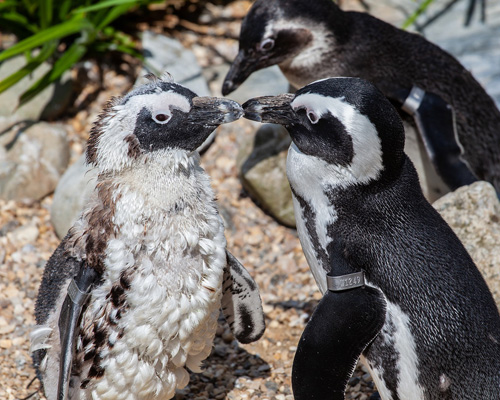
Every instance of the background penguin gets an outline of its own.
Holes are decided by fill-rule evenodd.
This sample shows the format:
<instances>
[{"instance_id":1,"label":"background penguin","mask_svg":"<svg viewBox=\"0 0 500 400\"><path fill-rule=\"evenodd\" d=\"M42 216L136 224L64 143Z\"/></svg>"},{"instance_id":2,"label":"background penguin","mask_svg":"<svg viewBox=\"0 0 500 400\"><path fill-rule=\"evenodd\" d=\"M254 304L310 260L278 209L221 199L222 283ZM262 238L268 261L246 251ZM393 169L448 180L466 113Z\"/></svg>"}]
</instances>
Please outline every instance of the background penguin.
<instances>
[{"instance_id":1,"label":"background penguin","mask_svg":"<svg viewBox=\"0 0 500 400\"><path fill-rule=\"evenodd\" d=\"M292 189L298 233L306 258L323 296L299 343L293 367L292 380L295 399L343 399L345 386L359 357L370 370L383 400L458 399L500 399L500 316L489 290L472 260L455 234L423 196L415 169L404 152L404 130L397 112L386 98L369 82L356 78L333 78L313 83L299 90L296 94L252 99L243 105L246 118L285 125L292 138L287 160L287 175Z\"/></svg>"},{"instance_id":2,"label":"background penguin","mask_svg":"<svg viewBox=\"0 0 500 400\"><path fill-rule=\"evenodd\" d=\"M469 184L477 179L490 181L500 194L500 112L491 98L465 68L453 57L421 36L403 31L365 13L342 11L332 0L316 0L310 3L299 0L256 0L242 24L239 52L225 79L222 92L226 95L237 88L252 72L277 63L290 83L298 88L318 79L336 76L358 77L371 81L391 100L414 118L429 157L444 182L452 189Z\"/></svg>"},{"instance_id":3,"label":"background penguin","mask_svg":"<svg viewBox=\"0 0 500 400\"><path fill-rule=\"evenodd\" d=\"M236 337L244 343L258 339L264 331L264 320L257 286L238 261L227 252L222 219L219 215L207 174L200 166L196 149L218 125L238 119L242 114L242 108L234 101L200 96L166 78L154 79L150 83L137 88L122 98L110 101L92 129L86 152L87 161L98 169L98 183L88 206L47 263L35 307L37 326L31 337L34 363L48 399L83 399L126 398L130 399L173 398L176 389L186 386L190 377L185 368L199 372L200 363L210 354L221 304Z\"/></svg>"}]
</instances>

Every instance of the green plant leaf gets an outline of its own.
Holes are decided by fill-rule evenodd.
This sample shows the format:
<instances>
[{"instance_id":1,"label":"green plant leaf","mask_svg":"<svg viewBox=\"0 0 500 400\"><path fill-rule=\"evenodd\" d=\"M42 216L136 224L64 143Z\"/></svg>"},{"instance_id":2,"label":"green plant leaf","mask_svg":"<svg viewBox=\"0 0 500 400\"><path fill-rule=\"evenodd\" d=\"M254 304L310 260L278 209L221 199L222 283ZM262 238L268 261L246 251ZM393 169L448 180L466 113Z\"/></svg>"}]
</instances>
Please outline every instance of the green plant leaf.
<instances>
[{"instance_id":1,"label":"green plant leaf","mask_svg":"<svg viewBox=\"0 0 500 400\"><path fill-rule=\"evenodd\" d=\"M62 38L86 29L90 29L93 27L87 19L77 18L44 30L22 41L0 53L0 61L2 61L16 55L40 46L49 41Z\"/></svg>"},{"instance_id":2,"label":"green plant leaf","mask_svg":"<svg viewBox=\"0 0 500 400\"><path fill-rule=\"evenodd\" d=\"M49 27L52 21L52 17L53 9L52 0L40 0L39 5L39 9L40 25L42 29L45 29Z\"/></svg>"},{"instance_id":3,"label":"green plant leaf","mask_svg":"<svg viewBox=\"0 0 500 400\"><path fill-rule=\"evenodd\" d=\"M127 5L131 6L134 5L138 5L142 2L138 0L107 0L105 1L101 1L94 5L77 9L73 11L75 14L82 13L86 13L95 11L107 8L114 6Z\"/></svg>"},{"instance_id":4,"label":"green plant leaf","mask_svg":"<svg viewBox=\"0 0 500 400\"><path fill-rule=\"evenodd\" d=\"M116 19L130 10L131 6L132 5L125 4L113 7L107 14L106 12L105 18L95 25L97 25L96 28L99 31Z\"/></svg>"},{"instance_id":5,"label":"green plant leaf","mask_svg":"<svg viewBox=\"0 0 500 400\"><path fill-rule=\"evenodd\" d=\"M78 42L76 42L70 46L54 64L53 68L49 71L25 92L21 96L19 106L20 107L32 99L52 83L59 79L65 71L69 69L84 56L87 51L86 46Z\"/></svg>"},{"instance_id":6,"label":"green plant leaf","mask_svg":"<svg viewBox=\"0 0 500 400\"><path fill-rule=\"evenodd\" d=\"M37 68L53 54L57 48L58 41L54 41L48 43L44 45L41 52L22 68L1 81L0 82L0 94L6 90L18 82L23 78L32 72Z\"/></svg>"},{"instance_id":7,"label":"green plant leaf","mask_svg":"<svg viewBox=\"0 0 500 400\"><path fill-rule=\"evenodd\" d=\"M6 21L6 24L10 24L11 23L25 30L29 30L30 32L35 33L38 31L38 27L35 25L30 23L28 19L24 16L18 13L14 12L9 12L0 14L0 20ZM10 28L10 26L2 23L2 28Z\"/></svg>"},{"instance_id":8,"label":"green plant leaf","mask_svg":"<svg viewBox=\"0 0 500 400\"><path fill-rule=\"evenodd\" d=\"M403 24L401 29L406 29L413 24L420 15L426 10L428 6L433 3L434 0L424 0L419 6L413 14L409 16Z\"/></svg>"}]
</instances>

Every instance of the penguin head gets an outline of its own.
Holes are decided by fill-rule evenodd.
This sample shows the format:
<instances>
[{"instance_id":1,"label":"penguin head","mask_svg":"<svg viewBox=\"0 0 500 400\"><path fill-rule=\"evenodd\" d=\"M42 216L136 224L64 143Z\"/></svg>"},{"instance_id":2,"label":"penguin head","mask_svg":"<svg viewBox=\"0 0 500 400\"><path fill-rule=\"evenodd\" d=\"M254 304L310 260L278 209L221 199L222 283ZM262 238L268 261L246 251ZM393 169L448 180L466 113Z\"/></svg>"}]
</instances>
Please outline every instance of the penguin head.
<instances>
[{"instance_id":1,"label":"penguin head","mask_svg":"<svg viewBox=\"0 0 500 400\"><path fill-rule=\"evenodd\" d=\"M330 0L316 0L308 2L301 0L256 0L242 23L239 41L239 51L226 76L222 88L222 94L226 95L237 89L248 77L252 73L260 69L277 64L283 65L292 62L294 58L299 56L305 59L300 61L312 64L317 62L322 53L328 49L333 39L333 33L338 30L327 28L328 21L335 21L335 26L340 28L341 23L341 10Z\"/></svg>"},{"instance_id":2,"label":"penguin head","mask_svg":"<svg viewBox=\"0 0 500 400\"><path fill-rule=\"evenodd\" d=\"M187 153L193 153L220 124L231 122L241 117L243 112L239 104L230 100L211 97L198 97L194 92L172 81L170 76L157 77L148 75L149 82L136 88L121 98L111 100L93 126L88 142L86 153L87 163L96 166L102 171L118 171L130 166L139 158L163 150L174 150Z\"/></svg>"},{"instance_id":3,"label":"penguin head","mask_svg":"<svg viewBox=\"0 0 500 400\"><path fill-rule=\"evenodd\" d=\"M313 159L320 175L324 173L323 166L329 170L339 185L366 184L375 180L388 179L399 174L404 155L404 129L400 118L394 107L376 87L367 81L357 78L330 78L314 82L297 91L295 95L288 94L250 99L243 106L246 118L261 122L281 124L286 127L293 141L291 148L298 164L292 167L301 168L305 159L310 166Z\"/></svg>"}]
</instances>

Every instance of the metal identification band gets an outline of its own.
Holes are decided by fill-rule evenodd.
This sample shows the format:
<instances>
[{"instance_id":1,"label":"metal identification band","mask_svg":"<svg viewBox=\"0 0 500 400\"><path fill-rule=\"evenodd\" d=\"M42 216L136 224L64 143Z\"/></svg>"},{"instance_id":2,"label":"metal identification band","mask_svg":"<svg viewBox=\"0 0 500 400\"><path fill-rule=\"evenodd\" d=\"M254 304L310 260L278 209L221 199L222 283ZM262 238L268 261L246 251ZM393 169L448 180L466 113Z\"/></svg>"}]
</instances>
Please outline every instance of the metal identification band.
<instances>
[{"instance_id":1,"label":"metal identification band","mask_svg":"<svg viewBox=\"0 0 500 400\"><path fill-rule=\"evenodd\" d=\"M327 278L327 286L328 290L335 292L347 290L354 288L361 287L365 285L364 272L359 272L340 276L333 276L327 275L326 280Z\"/></svg>"},{"instance_id":2,"label":"metal identification band","mask_svg":"<svg viewBox=\"0 0 500 400\"><path fill-rule=\"evenodd\" d=\"M69 288L68 286L67 292L73 303L76 304L80 305L84 304L87 299L88 298L90 293L84 292L81 291L78 287L74 279L70 282Z\"/></svg>"},{"instance_id":3,"label":"metal identification band","mask_svg":"<svg viewBox=\"0 0 500 400\"><path fill-rule=\"evenodd\" d=\"M407 112L411 115L414 115L420 106L425 95L425 91L417 86L413 86L410 92L403 105L402 104L402 109Z\"/></svg>"}]
</instances>

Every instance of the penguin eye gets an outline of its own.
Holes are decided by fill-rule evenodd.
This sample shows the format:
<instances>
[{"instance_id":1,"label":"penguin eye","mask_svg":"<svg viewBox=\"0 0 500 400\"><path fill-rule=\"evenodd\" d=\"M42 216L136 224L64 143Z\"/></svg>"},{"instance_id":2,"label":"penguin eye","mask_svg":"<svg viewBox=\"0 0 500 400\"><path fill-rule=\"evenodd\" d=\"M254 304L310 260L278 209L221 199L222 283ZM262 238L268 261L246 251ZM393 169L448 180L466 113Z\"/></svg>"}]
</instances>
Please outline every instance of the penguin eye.
<instances>
[{"instance_id":1,"label":"penguin eye","mask_svg":"<svg viewBox=\"0 0 500 400\"><path fill-rule=\"evenodd\" d=\"M169 121L170 117L167 113L163 112L156 112L158 113L154 113L152 117L154 121L160 124L165 124Z\"/></svg>"},{"instance_id":2,"label":"penguin eye","mask_svg":"<svg viewBox=\"0 0 500 400\"><path fill-rule=\"evenodd\" d=\"M259 46L260 50L264 51L268 51L272 49L274 46L274 40L269 38L262 41Z\"/></svg>"},{"instance_id":3,"label":"penguin eye","mask_svg":"<svg viewBox=\"0 0 500 400\"><path fill-rule=\"evenodd\" d=\"M320 119L319 117L314 111L308 110L307 112L307 116L310 121L312 124L316 124L319 120Z\"/></svg>"}]
</instances>

